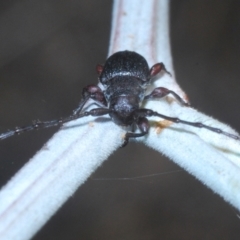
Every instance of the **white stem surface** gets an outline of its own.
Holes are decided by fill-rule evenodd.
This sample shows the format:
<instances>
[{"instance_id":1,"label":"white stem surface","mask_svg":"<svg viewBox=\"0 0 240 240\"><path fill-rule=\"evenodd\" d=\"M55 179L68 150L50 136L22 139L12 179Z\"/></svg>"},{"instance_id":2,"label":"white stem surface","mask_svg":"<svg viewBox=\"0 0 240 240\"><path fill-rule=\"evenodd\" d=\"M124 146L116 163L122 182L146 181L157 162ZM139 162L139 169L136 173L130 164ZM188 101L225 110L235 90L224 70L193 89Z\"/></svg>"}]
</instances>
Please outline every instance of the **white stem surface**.
<instances>
[{"instance_id":1,"label":"white stem surface","mask_svg":"<svg viewBox=\"0 0 240 240\"><path fill-rule=\"evenodd\" d=\"M15 239L30 239L47 221L90 175L111 154L121 146L124 130L110 121L97 120L91 117L69 122L57 133L45 145L8 183L0 192L0 239L4 240ZM152 118L152 127L150 132L146 137L139 139L148 145L164 154L193 174L205 184L219 194L240 210L240 142L209 131L180 124L173 124L162 119ZM165 63L166 68L173 74L173 78L165 74L155 81L155 86L162 86L173 90L187 100L187 97L177 84L174 77L169 41L168 18L168 0L116 0L114 4L112 32L111 37L109 55L117 51L126 49L138 52L146 58L150 65L161 61ZM171 98L156 101L149 101L145 106L166 115L194 121L200 121L211 126L218 127L230 133L235 133L231 128L191 108L183 107Z\"/></svg>"}]
</instances>

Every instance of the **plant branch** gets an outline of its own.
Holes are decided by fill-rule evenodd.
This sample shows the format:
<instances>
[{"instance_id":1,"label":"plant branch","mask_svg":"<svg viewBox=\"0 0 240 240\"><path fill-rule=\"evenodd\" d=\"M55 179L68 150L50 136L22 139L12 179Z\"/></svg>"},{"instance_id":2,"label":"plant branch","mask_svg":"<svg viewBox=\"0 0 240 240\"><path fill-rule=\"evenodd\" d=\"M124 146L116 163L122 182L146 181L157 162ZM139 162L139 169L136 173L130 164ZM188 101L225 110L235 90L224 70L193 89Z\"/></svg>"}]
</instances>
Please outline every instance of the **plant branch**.
<instances>
[{"instance_id":1,"label":"plant branch","mask_svg":"<svg viewBox=\"0 0 240 240\"><path fill-rule=\"evenodd\" d=\"M87 117L67 124L47 142L41 150L16 174L0 192L0 236L1 240L14 239L28 239L32 237L91 174L111 154L121 146L124 130L110 121L102 121L91 117ZM240 210L240 179L239 142L209 131L180 124L173 124L157 118L152 118L153 125L149 135L139 140L144 142L149 146L161 152L183 167ZM170 50L170 45L168 27L168 0L131 1L125 0L116 0L114 4L112 29L109 54L121 50L130 50L138 52L146 58L150 65L161 61L165 63L167 69L172 73L173 77L164 75L155 82L155 86L160 86L168 88L176 92L184 98L188 99L175 81ZM220 128L231 133L235 133L231 128L191 108L183 107L170 98L166 100L148 102L145 107L153 109L169 116L178 117L189 120L198 121Z\"/></svg>"}]
</instances>

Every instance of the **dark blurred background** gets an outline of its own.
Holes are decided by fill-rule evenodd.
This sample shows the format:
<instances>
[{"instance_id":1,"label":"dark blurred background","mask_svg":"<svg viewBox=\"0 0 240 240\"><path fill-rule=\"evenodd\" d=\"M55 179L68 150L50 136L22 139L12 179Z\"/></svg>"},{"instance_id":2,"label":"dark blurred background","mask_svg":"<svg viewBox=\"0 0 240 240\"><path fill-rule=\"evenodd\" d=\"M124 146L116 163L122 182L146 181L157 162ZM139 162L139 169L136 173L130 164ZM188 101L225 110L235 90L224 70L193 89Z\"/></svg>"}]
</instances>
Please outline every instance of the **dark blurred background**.
<instances>
[{"instance_id":1,"label":"dark blurred background","mask_svg":"<svg viewBox=\"0 0 240 240\"><path fill-rule=\"evenodd\" d=\"M172 171L181 169L168 159L141 144L131 143L125 149L120 149L109 158L97 171L67 202L36 236L33 240L45 240L56 239L60 240L93 239L105 240L109 239L122 240L165 239L204 240L240 239L240 221L236 210L186 172L167 173ZM94 66L105 61L108 51L111 17L112 1L108 0L96 1L64 0L26 0L22 1L10 0L0 2L0 132L30 123L35 119L49 120L69 115L79 102L81 95L81 90L84 85L97 82L97 77ZM240 0L213 0L205 1L199 0L191 1L183 0L181 1L171 1L171 36L175 70L179 84L187 93L193 105L201 111L227 123L240 132L240 113L239 109L240 95L240 69L238 65L240 58ZM57 129L47 129L10 138L0 143L0 182L2 186L50 138ZM149 177L139 180L122 180L120 178L150 175L155 173L166 173L155 177Z\"/></svg>"}]
</instances>

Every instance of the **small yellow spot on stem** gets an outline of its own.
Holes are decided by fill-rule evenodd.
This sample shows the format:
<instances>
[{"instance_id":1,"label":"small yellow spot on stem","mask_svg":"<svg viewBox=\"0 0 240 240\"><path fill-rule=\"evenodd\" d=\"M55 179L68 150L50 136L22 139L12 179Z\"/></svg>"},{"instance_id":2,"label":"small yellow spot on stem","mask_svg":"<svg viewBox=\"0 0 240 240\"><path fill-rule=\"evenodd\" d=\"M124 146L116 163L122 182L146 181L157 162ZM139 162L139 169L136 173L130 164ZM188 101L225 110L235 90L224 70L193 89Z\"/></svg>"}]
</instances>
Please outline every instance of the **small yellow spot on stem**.
<instances>
[{"instance_id":1,"label":"small yellow spot on stem","mask_svg":"<svg viewBox=\"0 0 240 240\"><path fill-rule=\"evenodd\" d=\"M163 129L168 127L173 123L170 121L166 120L163 120L156 122L156 126L155 127L157 135L158 134L160 134Z\"/></svg>"}]
</instances>

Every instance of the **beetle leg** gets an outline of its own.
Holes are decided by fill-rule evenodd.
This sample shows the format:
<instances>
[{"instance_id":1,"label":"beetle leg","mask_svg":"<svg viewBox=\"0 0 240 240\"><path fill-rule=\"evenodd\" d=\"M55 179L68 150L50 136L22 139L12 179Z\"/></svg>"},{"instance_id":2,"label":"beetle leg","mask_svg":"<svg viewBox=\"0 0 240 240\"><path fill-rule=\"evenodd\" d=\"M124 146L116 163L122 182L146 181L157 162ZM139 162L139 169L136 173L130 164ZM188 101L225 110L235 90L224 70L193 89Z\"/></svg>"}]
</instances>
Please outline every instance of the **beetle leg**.
<instances>
[{"instance_id":1,"label":"beetle leg","mask_svg":"<svg viewBox=\"0 0 240 240\"><path fill-rule=\"evenodd\" d=\"M125 147L128 144L129 138L134 138L141 137L147 134L149 130L150 127L147 118L143 117L142 117L138 118L138 119L137 123L136 123L138 127L141 132L140 133L128 132L126 134L124 138L124 141L121 147Z\"/></svg>"},{"instance_id":2,"label":"beetle leg","mask_svg":"<svg viewBox=\"0 0 240 240\"><path fill-rule=\"evenodd\" d=\"M171 76L172 76L170 72L168 71L167 70L164 64L161 62L162 63L157 63L152 66L150 70L150 74L151 78L155 76L163 70L164 71Z\"/></svg>"},{"instance_id":3,"label":"beetle leg","mask_svg":"<svg viewBox=\"0 0 240 240\"><path fill-rule=\"evenodd\" d=\"M85 87L84 86L82 93L82 98L81 102L80 102L78 107L73 111L73 115L76 115L81 112L81 111L86 103L90 98L94 100L95 102L95 104L102 106L107 106L107 103L103 92L100 88L99 86L95 85L89 85Z\"/></svg>"},{"instance_id":4,"label":"beetle leg","mask_svg":"<svg viewBox=\"0 0 240 240\"><path fill-rule=\"evenodd\" d=\"M178 102L179 101L182 105L186 106L190 106L190 103L186 102L177 94L175 92L163 87L157 87L159 88L155 88L150 94L145 96L144 99L145 100L157 98L161 98L167 96L168 94L172 94Z\"/></svg>"}]
</instances>

